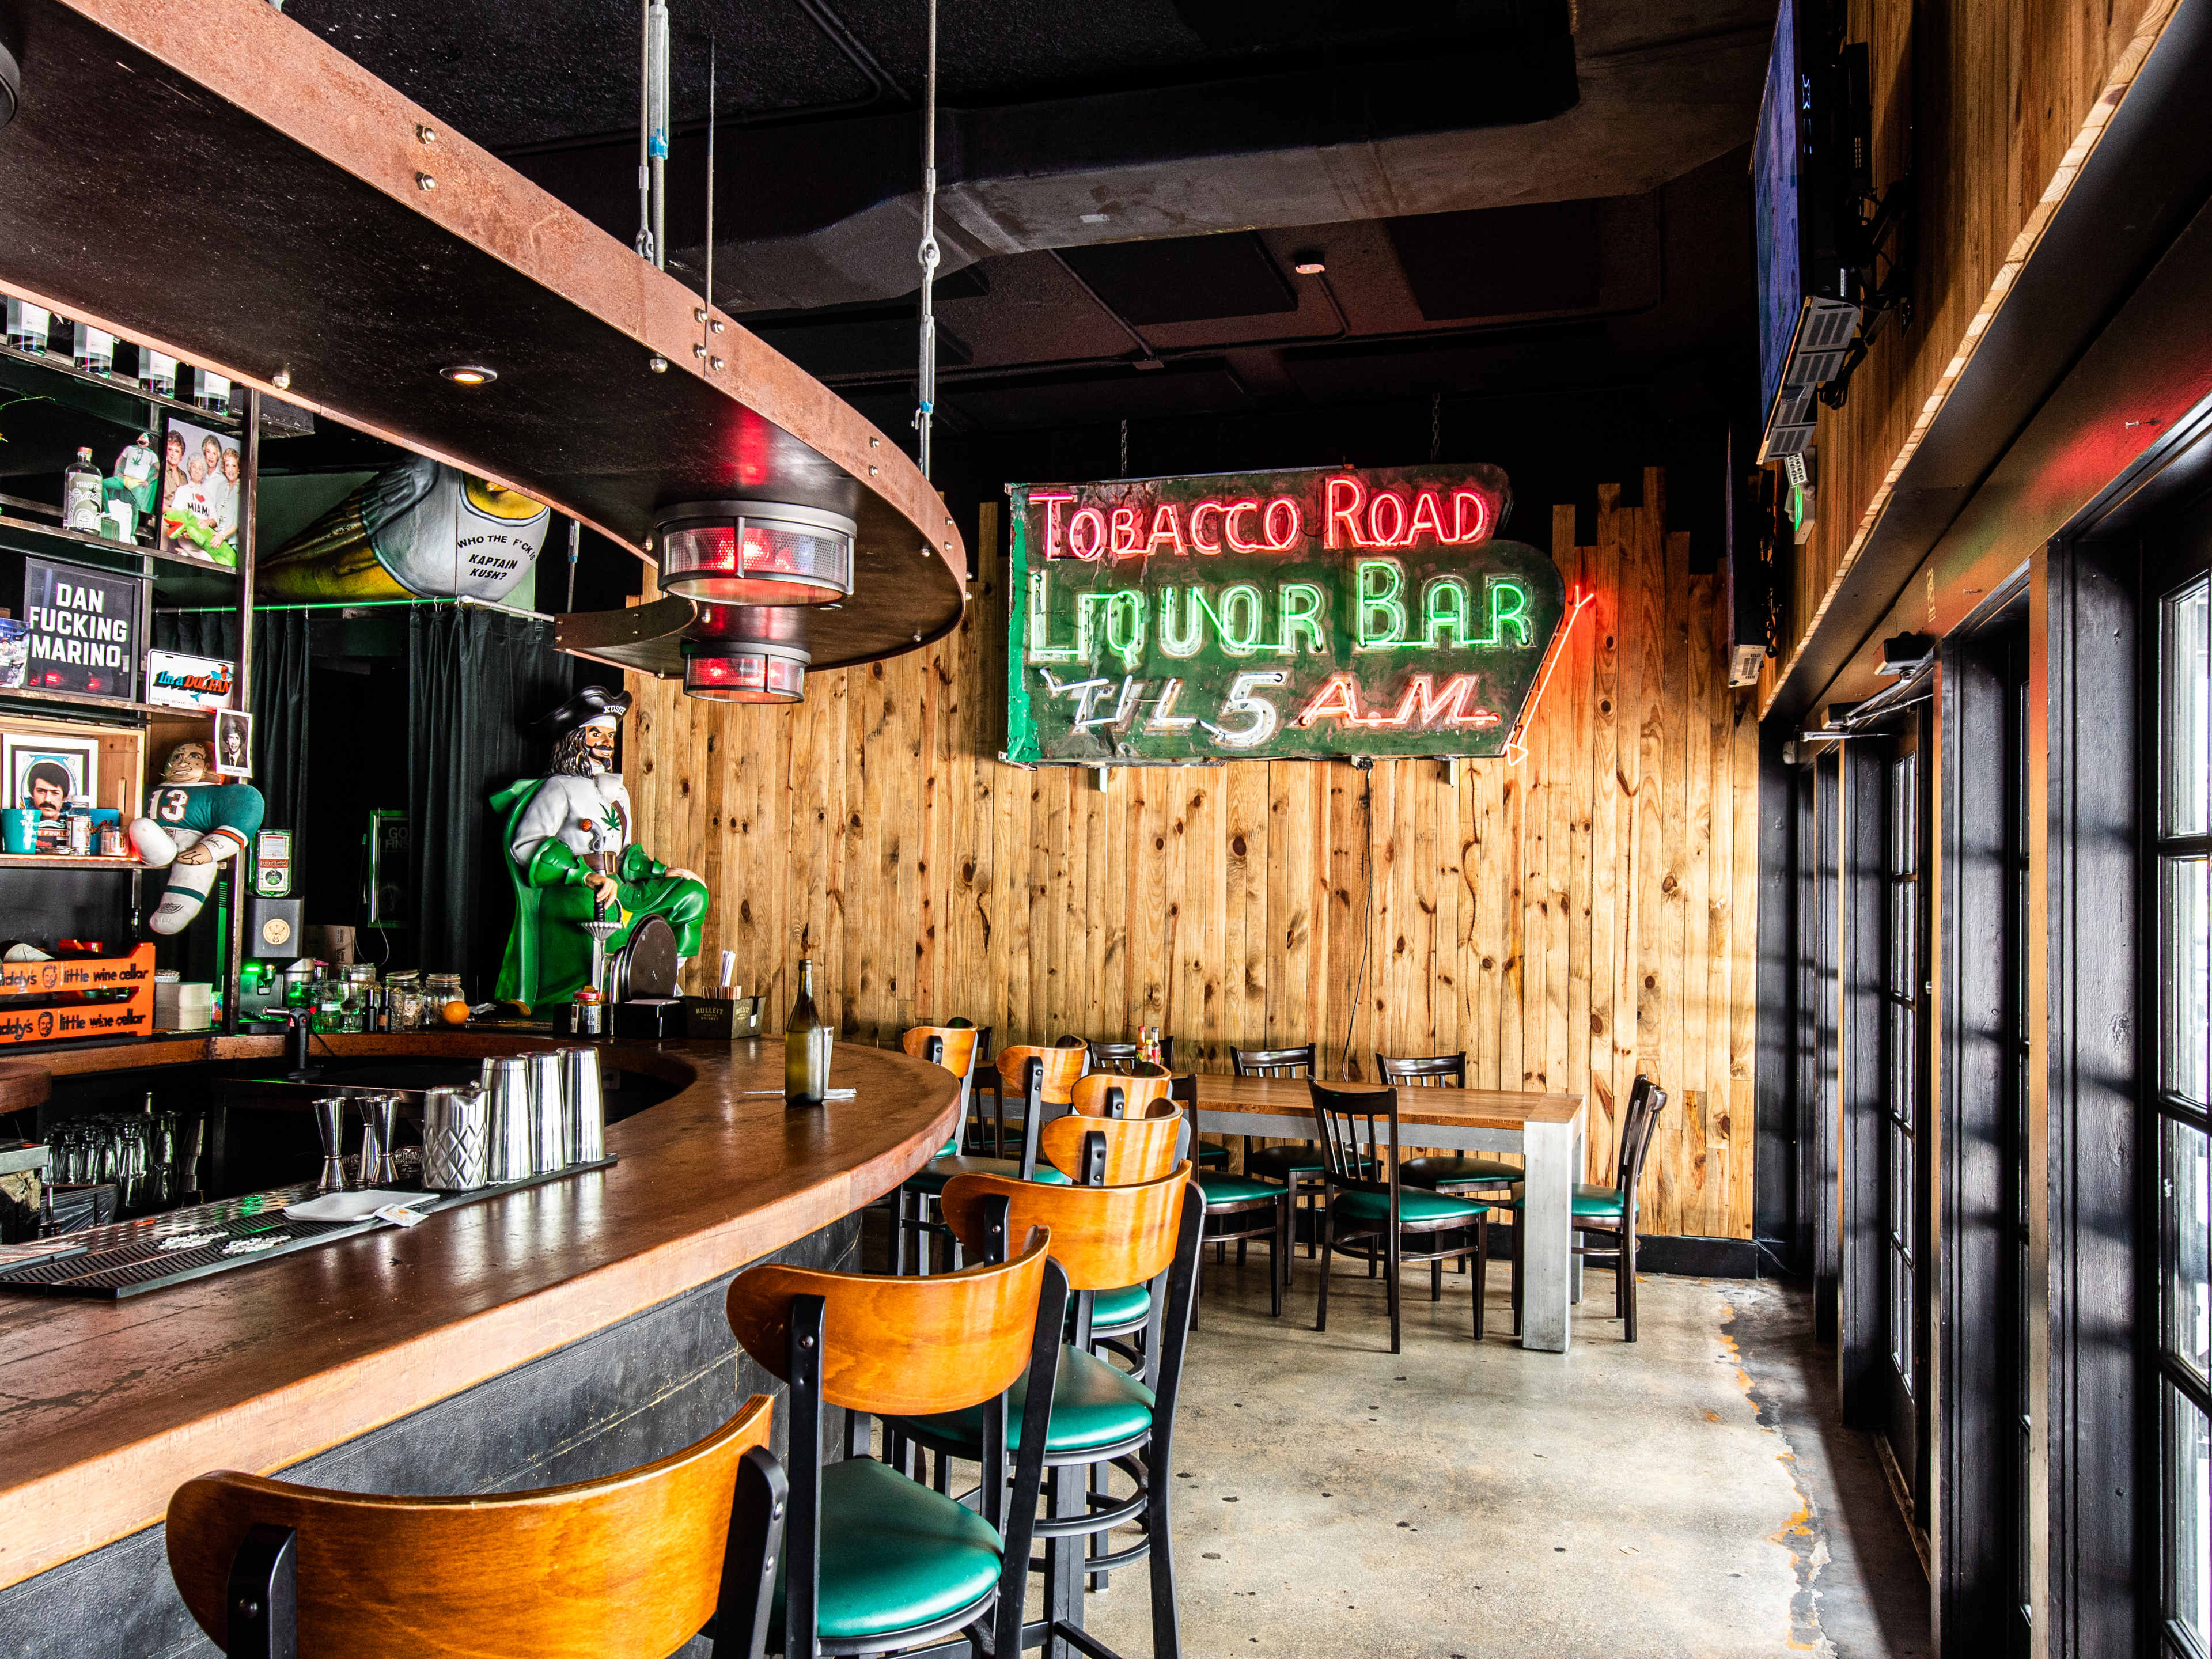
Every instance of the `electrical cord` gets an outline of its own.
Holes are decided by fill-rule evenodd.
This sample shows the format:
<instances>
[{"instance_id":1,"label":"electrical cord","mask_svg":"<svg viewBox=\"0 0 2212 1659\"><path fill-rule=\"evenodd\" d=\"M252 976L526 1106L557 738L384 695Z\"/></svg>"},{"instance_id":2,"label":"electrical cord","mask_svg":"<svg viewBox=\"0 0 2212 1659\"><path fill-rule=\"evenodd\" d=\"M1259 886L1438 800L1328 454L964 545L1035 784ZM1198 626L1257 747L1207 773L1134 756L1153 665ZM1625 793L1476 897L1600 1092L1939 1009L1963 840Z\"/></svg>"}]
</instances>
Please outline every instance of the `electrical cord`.
<instances>
[{"instance_id":1,"label":"electrical cord","mask_svg":"<svg viewBox=\"0 0 2212 1659\"><path fill-rule=\"evenodd\" d=\"M1364 889L1360 953L1347 1014L1346 1044L1340 1060L1340 1078L1352 1079L1352 1043L1361 1001L1370 942L1374 879L1372 853L1372 809L1371 789L1372 757L1353 757L1351 764L1364 775L1362 797Z\"/></svg>"}]
</instances>

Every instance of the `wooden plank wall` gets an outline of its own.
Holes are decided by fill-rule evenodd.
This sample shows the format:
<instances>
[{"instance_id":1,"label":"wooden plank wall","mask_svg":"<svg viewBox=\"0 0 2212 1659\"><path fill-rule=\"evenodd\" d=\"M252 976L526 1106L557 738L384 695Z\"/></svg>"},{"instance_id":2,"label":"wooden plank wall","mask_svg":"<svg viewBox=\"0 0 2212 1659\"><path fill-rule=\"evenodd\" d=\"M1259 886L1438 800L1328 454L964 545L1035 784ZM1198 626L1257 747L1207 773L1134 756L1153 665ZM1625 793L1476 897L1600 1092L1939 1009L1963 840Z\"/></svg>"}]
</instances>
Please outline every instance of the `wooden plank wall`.
<instances>
[{"instance_id":1,"label":"wooden plank wall","mask_svg":"<svg viewBox=\"0 0 2212 1659\"><path fill-rule=\"evenodd\" d=\"M1886 326L1853 379L1844 409L1819 410L1817 514L1811 538L1799 550L1784 610L1784 660L1815 626L1833 587L1887 504L1891 483L1917 445L2175 5L2175 0L1983 0L1934 9L1908 0L1850 0L1847 39L1871 46L1875 178L1880 185L1911 169L1919 183L1911 327Z\"/></svg>"},{"instance_id":2,"label":"wooden plank wall","mask_svg":"<svg viewBox=\"0 0 2212 1659\"><path fill-rule=\"evenodd\" d=\"M1575 547L1572 509L1553 514L1553 550L1569 580L1595 588L1530 732L1527 761L1468 763L1455 790L1436 761L1253 763L1117 772L1102 793L1087 770L1004 766L1005 562L996 558L956 635L889 664L813 676L797 709L721 708L635 677L624 765L643 843L659 858L700 871L716 896L704 956L733 949L740 982L787 1005L800 957L811 956L845 1040L890 1044L907 1024L967 1016L1006 1042L1126 1036L1154 1023L1176 1038L1178 1062L1225 1072L1230 1047L1322 1042L1327 1068L1371 1072L1371 1054L1468 1051L1480 1086L1581 1090L1591 1097L1590 1177L1610 1178L1615 1108L1640 1070L1674 1091L1646 1175L1645 1224L1654 1231L1747 1238L1752 1226L1756 726L1747 700L1728 690L1715 629L1716 579L1687 574L1687 537L1665 531L1663 475L1647 472L1637 507L1601 488L1595 545Z\"/></svg>"}]
</instances>

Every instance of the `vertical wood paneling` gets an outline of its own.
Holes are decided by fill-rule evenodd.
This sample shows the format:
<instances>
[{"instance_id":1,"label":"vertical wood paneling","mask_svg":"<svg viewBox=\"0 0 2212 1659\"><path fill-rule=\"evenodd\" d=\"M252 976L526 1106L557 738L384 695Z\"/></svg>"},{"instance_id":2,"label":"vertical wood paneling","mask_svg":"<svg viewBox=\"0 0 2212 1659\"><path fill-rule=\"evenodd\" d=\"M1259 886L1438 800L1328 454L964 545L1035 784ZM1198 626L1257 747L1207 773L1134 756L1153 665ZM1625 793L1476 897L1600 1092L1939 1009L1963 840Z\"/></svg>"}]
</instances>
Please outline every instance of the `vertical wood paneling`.
<instances>
[{"instance_id":1,"label":"vertical wood paneling","mask_svg":"<svg viewBox=\"0 0 2212 1659\"><path fill-rule=\"evenodd\" d=\"M1571 511L1553 514L1553 556L1568 580L1596 594L1568 641L1522 763L1466 763L1455 790L1437 761L1118 770L1103 793L1082 769L1016 769L996 760L1003 738L1005 592L996 568L978 583L960 629L930 650L884 664L810 677L807 702L793 710L718 708L640 681L624 763L647 848L705 874L717 897L694 982L711 978L717 951L738 952L737 979L787 1006L802 954L821 963L823 1009L849 1040L887 1043L908 1023L971 1018L1006 1043L1163 1025L1194 1065L1225 1070L1229 1048L1322 1042L1327 1070L1370 1075L1373 1053L1468 1053L1480 1085L1576 1088L1589 1098L1591 1178L1610 1175L1619 1105L1639 1069L1673 1091L1643 1194L1655 1231L1750 1236L1756 720L1727 685L1714 635L1715 582L1688 574L1686 539L1666 530L1663 478L1650 473L1638 507L1601 488L1594 544L1577 546ZM995 513L979 544L998 544Z\"/></svg>"}]
</instances>

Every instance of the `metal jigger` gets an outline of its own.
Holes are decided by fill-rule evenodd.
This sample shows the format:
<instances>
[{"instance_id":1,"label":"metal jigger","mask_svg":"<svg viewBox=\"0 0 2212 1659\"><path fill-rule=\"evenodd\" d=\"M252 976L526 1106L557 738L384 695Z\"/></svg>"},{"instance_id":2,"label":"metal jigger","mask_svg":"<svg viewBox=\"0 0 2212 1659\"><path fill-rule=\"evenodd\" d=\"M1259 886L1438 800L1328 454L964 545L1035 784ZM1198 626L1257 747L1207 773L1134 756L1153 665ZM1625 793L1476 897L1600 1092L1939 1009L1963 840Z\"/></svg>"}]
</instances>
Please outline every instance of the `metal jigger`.
<instances>
[{"instance_id":1,"label":"metal jigger","mask_svg":"<svg viewBox=\"0 0 2212 1659\"><path fill-rule=\"evenodd\" d=\"M362 1097L358 1103L363 1121L364 1133L357 1182L362 1189L389 1188L398 1182L398 1175L392 1143L397 1102L391 1095Z\"/></svg>"},{"instance_id":2,"label":"metal jigger","mask_svg":"<svg viewBox=\"0 0 2212 1659\"><path fill-rule=\"evenodd\" d=\"M319 1193L343 1192L347 1188L343 1158L343 1131L346 1097L331 1095L313 1101L313 1110L324 1153L322 1170L316 1186Z\"/></svg>"}]
</instances>

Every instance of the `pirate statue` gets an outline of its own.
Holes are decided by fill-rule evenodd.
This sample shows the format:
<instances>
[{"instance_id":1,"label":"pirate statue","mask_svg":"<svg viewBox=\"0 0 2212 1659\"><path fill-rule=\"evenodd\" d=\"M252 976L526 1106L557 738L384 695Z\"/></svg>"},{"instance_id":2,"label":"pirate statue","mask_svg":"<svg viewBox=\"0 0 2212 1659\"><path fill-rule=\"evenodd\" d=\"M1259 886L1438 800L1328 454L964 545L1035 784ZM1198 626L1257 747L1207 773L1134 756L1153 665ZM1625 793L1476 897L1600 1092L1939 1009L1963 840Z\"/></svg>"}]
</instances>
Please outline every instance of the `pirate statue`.
<instances>
[{"instance_id":1,"label":"pirate statue","mask_svg":"<svg viewBox=\"0 0 2212 1659\"><path fill-rule=\"evenodd\" d=\"M659 915L675 930L679 962L698 953L709 892L696 872L658 863L632 840L633 816L626 788L613 768L617 731L631 702L629 694L586 687L539 721L537 729L554 739L548 777L519 781L491 798L492 809L507 814L505 834L517 910L497 986L497 996L529 1004L568 1002L591 978L592 940L580 924L602 917L622 924L605 945L610 954L627 945L638 921Z\"/></svg>"},{"instance_id":2,"label":"pirate statue","mask_svg":"<svg viewBox=\"0 0 2212 1659\"><path fill-rule=\"evenodd\" d=\"M152 933L171 936L183 931L199 913L216 878L218 864L243 852L260 828L265 811L263 795L251 785L215 778L205 744L186 741L170 750L160 781L149 790L146 814L129 825L130 840L147 866L169 870L166 888L146 923Z\"/></svg>"}]
</instances>

